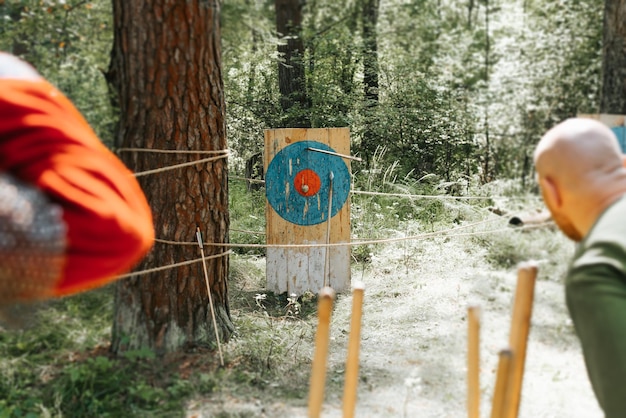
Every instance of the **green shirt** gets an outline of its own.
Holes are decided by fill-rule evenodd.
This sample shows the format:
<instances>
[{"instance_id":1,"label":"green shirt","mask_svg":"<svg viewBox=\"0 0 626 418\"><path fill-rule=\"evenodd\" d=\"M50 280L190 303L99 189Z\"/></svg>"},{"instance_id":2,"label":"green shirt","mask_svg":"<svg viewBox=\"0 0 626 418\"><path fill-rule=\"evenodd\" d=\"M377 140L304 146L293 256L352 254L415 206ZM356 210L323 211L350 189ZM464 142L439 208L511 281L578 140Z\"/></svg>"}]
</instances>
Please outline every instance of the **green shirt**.
<instances>
[{"instance_id":1,"label":"green shirt","mask_svg":"<svg viewBox=\"0 0 626 418\"><path fill-rule=\"evenodd\" d=\"M578 246L566 278L566 302L582 347L586 366L593 389L600 405L604 411L606 418L626 418L626 198L623 197L604 211L588 234Z\"/></svg>"}]
</instances>

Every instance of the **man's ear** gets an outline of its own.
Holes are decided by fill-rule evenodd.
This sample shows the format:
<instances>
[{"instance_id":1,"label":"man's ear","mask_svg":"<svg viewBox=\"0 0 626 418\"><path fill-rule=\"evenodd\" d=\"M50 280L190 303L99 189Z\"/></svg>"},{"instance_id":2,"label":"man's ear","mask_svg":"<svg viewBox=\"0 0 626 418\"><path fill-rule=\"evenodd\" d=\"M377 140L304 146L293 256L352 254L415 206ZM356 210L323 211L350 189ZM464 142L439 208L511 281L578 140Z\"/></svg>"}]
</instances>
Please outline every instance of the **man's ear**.
<instances>
[{"instance_id":1,"label":"man's ear","mask_svg":"<svg viewBox=\"0 0 626 418\"><path fill-rule=\"evenodd\" d=\"M539 184L542 191L542 194L546 204L549 208L559 209L562 205L563 202L561 194L557 185L552 178L548 177L539 177Z\"/></svg>"}]
</instances>

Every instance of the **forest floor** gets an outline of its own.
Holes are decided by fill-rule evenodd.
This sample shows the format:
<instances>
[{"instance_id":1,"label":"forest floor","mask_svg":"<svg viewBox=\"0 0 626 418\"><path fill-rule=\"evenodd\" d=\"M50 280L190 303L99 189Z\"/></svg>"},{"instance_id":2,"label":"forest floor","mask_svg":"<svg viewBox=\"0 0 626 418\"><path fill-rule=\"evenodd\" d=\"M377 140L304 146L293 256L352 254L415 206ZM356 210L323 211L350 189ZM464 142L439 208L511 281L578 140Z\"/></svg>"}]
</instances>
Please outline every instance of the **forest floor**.
<instances>
[{"instance_id":1,"label":"forest floor","mask_svg":"<svg viewBox=\"0 0 626 418\"><path fill-rule=\"evenodd\" d=\"M488 261L488 249L471 238L438 238L388 246L375 253L366 265L355 265L351 278L365 284L360 353L360 379L355 417L386 417L459 418L467 415L466 403L467 309L468 305L479 305L482 311L481 340L481 417L490 416L498 351L506 346L509 335L511 312L517 277L516 267L498 268ZM564 303L562 277L546 277L556 269L562 273L573 246L553 230L547 230L540 237L525 233L518 240L544 245L545 240L558 240L559 251L548 248L537 250L547 258L538 260L540 273L536 285L519 418L547 418L551 417L588 418L602 417L587 377L579 345ZM307 417L307 396L285 397L268 389L260 394L252 394L243 386L189 402L187 417ZM338 295L332 315L326 391L322 417L342 417L343 378L349 334L352 296L348 293ZM301 351L311 354L313 350L313 331L303 338ZM314 313L306 323L311 329L317 325ZM294 386L303 380L294 373ZM310 361L299 368L310 369ZM248 293L254 293L254 283ZM263 259L258 260L261 270Z\"/></svg>"}]
</instances>

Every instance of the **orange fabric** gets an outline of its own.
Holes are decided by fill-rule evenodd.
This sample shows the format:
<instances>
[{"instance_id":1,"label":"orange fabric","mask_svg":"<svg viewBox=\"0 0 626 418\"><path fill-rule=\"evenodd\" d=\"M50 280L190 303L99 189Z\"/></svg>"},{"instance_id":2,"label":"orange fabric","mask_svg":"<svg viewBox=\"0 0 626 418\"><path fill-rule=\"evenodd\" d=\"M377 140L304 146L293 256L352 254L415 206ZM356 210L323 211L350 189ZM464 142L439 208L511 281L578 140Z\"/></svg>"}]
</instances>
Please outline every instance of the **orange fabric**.
<instances>
[{"instance_id":1,"label":"orange fabric","mask_svg":"<svg viewBox=\"0 0 626 418\"><path fill-rule=\"evenodd\" d=\"M46 81L6 79L0 78L0 171L6 171L41 188L54 201L62 206L67 227L67 258L64 273L53 292L57 296L74 293L106 284L119 274L127 271L147 253L153 244L154 234L151 211L138 183L123 163L102 144L88 124L67 98Z\"/></svg>"}]
</instances>

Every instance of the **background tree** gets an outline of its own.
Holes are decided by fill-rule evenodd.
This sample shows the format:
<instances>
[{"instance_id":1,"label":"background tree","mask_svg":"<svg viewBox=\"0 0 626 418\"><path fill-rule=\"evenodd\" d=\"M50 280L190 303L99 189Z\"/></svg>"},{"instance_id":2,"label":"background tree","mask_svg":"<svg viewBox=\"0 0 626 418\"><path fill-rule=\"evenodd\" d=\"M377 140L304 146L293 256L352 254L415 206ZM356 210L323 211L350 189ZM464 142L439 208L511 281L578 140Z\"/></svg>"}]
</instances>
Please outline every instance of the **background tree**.
<instances>
[{"instance_id":1,"label":"background tree","mask_svg":"<svg viewBox=\"0 0 626 418\"><path fill-rule=\"evenodd\" d=\"M364 99L364 119L370 119L375 115L379 102L379 72L377 27L379 14L380 0L364 0L361 5L362 31L363 46L362 51ZM375 151L380 142L374 130L368 122L366 124L362 134L361 151L366 162L368 169L371 165L371 161Z\"/></svg>"},{"instance_id":2,"label":"background tree","mask_svg":"<svg viewBox=\"0 0 626 418\"><path fill-rule=\"evenodd\" d=\"M435 174L445 181L484 181L503 178L527 178L531 169L529 155L542 132L559 120L583 112L597 112L599 99L602 29L602 5L592 0L573 1L567 8L543 0L489 1L481 1L424 0L409 2L392 1L379 5L375 30L378 62L378 105L370 112L366 98L366 58L361 49L365 43L364 6L376 3L363 0L346 1L341 6L329 0L308 1L302 12L303 41L308 65L304 67L310 103L311 126L350 126L354 151L365 155L361 149L371 135L371 152L381 144L384 150L376 155L375 167L395 165L399 176L418 179L427 174ZM226 53L228 117L233 147L247 153L262 147L262 128L280 126L283 114L276 88L275 41L271 29L273 10L268 1L254 3L254 7L243 7L244 0L232 0L227 7L232 11L239 4L238 12L225 15L224 43L238 46L237 54ZM252 52L248 28L237 29L245 21L260 35ZM248 89L249 71L257 68L254 89ZM353 168L357 174L364 165L355 164ZM489 114L488 125L484 122L486 108ZM487 154L488 164L479 158Z\"/></svg>"},{"instance_id":3,"label":"background tree","mask_svg":"<svg viewBox=\"0 0 626 418\"><path fill-rule=\"evenodd\" d=\"M626 114L626 0L605 0L604 15L603 43L602 86L600 108L600 113Z\"/></svg>"},{"instance_id":4,"label":"background tree","mask_svg":"<svg viewBox=\"0 0 626 418\"><path fill-rule=\"evenodd\" d=\"M304 44L302 36L302 9L305 2L298 0L275 0L276 28L278 36L282 37L282 41L278 44L279 59L278 64L278 82L281 97L280 101L284 114L284 118L279 127L310 127L310 100L307 93L304 63Z\"/></svg>"},{"instance_id":5,"label":"background tree","mask_svg":"<svg viewBox=\"0 0 626 418\"><path fill-rule=\"evenodd\" d=\"M118 91L121 115L118 132L119 142L122 147L177 150L222 150L226 149L224 110L224 95L221 74L219 15L219 2L198 0L183 2L168 0L149 2L138 0L114 0L113 5L115 32L114 46L108 77ZM120 281L116 289L112 350L118 352L140 348L150 348L160 354L199 344L211 344L215 339L201 263L186 266ZM229 225L226 159L222 159L208 164L200 164L139 179L153 209L157 237L178 242L195 240L196 226L200 226L205 242L225 242ZM230 318L227 289L228 258L221 257L207 261L212 297L216 310L220 337L226 341L234 329ZM158 243L138 268L142 269L199 258L198 247ZM123 160L137 172L200 158L197 154L181 155L126 152ZM207 256L224 251L218 245L205 248Z\"/></svg>"}]
</instances>

